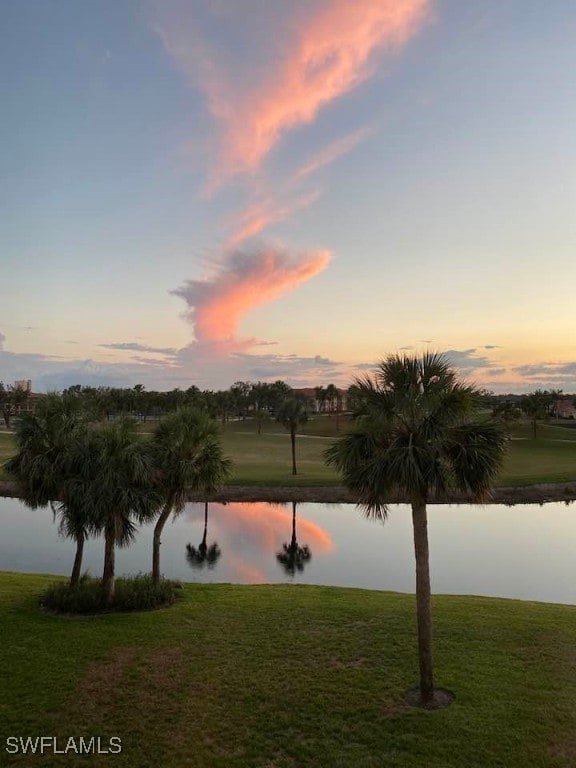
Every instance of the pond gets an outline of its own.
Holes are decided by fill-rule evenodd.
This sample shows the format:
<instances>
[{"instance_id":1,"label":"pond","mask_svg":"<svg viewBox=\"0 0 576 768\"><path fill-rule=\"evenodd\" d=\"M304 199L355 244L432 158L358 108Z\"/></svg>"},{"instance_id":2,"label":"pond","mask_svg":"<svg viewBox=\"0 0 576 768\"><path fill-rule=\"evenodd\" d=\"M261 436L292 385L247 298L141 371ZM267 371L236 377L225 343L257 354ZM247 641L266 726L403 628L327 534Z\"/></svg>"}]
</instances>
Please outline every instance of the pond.
<instances>
[{"instance_id":1,"label":"pond","mask_svg":"<svg viewBox=\"0 0 576 768\"><path fill-rule=\"evenodd\" d=\"M406 592L414 592L414 562L410 508L405 505L392 505L385 523L366 519L354 505L297 504L296 529L299 558L282 549L291 543L293 515L292 505L257 503L209 504L205 551L201 546L204 529L205 504L189 504L175 522L168 522L162 537L161 566L165 576L185 581L228 582L249 584L292 581L299 583L334 585ZM471 594L576 604L576 507L560 503L537 505L429 505L429 530L432 588L435 593ZM59 538L50 510L30 510L17 499L0 498L0 570L60 574L70 574L75 548L73 542ZM150 571L151 563L152 526L140 530L132 547L117 551L117 575ZM83 568L98 576L102 568L103 541L94 539L86 545Z\"/></svg>"}]
</instances>

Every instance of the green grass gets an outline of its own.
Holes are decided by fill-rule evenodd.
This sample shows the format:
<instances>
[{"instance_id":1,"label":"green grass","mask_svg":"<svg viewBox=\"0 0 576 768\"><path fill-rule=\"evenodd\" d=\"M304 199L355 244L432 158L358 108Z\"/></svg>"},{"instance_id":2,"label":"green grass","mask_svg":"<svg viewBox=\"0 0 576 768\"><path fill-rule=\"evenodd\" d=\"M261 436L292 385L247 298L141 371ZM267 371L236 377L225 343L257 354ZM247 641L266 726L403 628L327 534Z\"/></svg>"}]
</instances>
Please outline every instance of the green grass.
<instances>
[{"instance_id":1,"label":"green grass","mask_svg":"<svg viewBox=\"0 0 576 768\"><path fill-rule=\"evenodd\" d=\"M6 433L0 432L0 479L5 479L7 476L4 471L2 465L5 461L13 455L15 451L15 445L13 435Z\"/></svg>"},{"instance_id":2,"label":"green grass","mask_svg":"<svg viewBox=\"0 0 576 768\"><path fill-rule=\"evenodd\" d=\"M266 422L261 435L257 435L254 423L248 420L228 423L223 430L223 440L226 451L234 460L234 470L231 485L292 485L296 486L341 485L338 475L324 464L322 453L337 436L335 419L324 416L313 419L304 427L302 435L297 438L298 475L294 477L290 473L291 466L289 435L276 422ZM539 426L537 440L532 439L531 425L527 422L514 425L512 429L513 440L509 443L508 452L502 471L496 484L500 486L517 486L541 483L558 483L576 480L576 431L553 425ZM340 435L346 428L347 422L343 418L340 425Z\"/></svg>"},{"instance_id":3,"label":"green grass","mask_svg":"<svg viewBox=\"0 0 576 768\"><path fill-rule=\"evenodd\" d=\"M468 597L434 597L437 684L455 691L457 699L449 708L430 713L407 708L402 693L417 680L416 638L413 596L359 590L306 586L185 585L184 597L170 609L139 614L70 618L41 614L36 603L52 577L0 573L0 621L4 631L0 651L3 682L0 704L0 763L9 766L116 766L120 768L340 768L567 768L576 764L576 607ZM121 737L122 754L86 757L45 755L10 757L4 751L6 736L52 735L64 740L71 736Z\"/></svg>"},{"instance_id":4,"label":"green grass","mask_svg":"<svg viewBox=\"0 0 576 768\"><path fill-rule=\"evenodd\" d=\"M519 440L511 442L498 485L517 486L540 483L558 483L576 480L576 441L563 442L539 438L535 440Z\"/></svg>"},{"instance_id":5,"label":"green grass","mask_svg":"<svg viewBox=\"0 0 576 768\"><path fill-rule=\"evenodd\" d=\"M340 418L340 433L336 432L336 418L326 416L317 416L310 419L297 438L297 457L298 475L291 475L290 437L281 425L272 420L264 423L261 436L257 434L256 425L252 420L228 422L223 428L222 434L225 451L233 459L234 467L230 484L252 486L321 486L340 485L341 481L335 472L324 464L323 452L347 427L347 419ZM512 426L512 437L503 470L495 485L502 486L518 486L539 483L562 483L576 480L576 430L551 424L542 425L538 430L538 438L534 441L530 422L523 421ZM11 435L0 433L0 463L14 452L14 441ZM152 431L154 422L146 422L145 431ZM0 479L6 479L6 473L0 468Z\"/></svg>"},{"instance_id":6,"label":"green grass","mask_svg":"<svg viewBox=\"0 0 576 768\"><path fill-rule=\"evenodd\" d=\"M339 485L339 479L335 472L326 465L323 459L323 452L332 442L332 438L315 434L313 430L314 422L306 425L307 435L297 436L296 445L298 475L291 475L291 449L289 433L279 424L273 421L263 424L262 434L257 435L255 423L247 420L228 423L223 431L223 443L226 454L230 456L235 464L230 484L237 485L268 486L314 486ZM325 432L332 428L331 424L327 427L323 424L326 420L319 421L320 432Z\"/></svg>"}]
</instances>

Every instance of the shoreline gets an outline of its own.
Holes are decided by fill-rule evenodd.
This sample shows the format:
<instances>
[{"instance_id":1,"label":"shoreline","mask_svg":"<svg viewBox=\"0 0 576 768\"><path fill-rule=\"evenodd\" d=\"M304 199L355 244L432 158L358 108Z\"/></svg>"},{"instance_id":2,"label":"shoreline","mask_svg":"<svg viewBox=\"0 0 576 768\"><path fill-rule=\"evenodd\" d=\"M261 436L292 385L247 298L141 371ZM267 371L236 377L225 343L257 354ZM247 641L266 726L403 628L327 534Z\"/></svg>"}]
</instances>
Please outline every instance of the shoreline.
<instances>
[{"instance_id":1,"label":"shoreline","mask_svg":"<svg viewBox=\"0 0 576 768\"><path fill-rule=\"evenodd\" d=\"M342 486L313 486L305 487L275 486L267 487L230 485L216 493L208 495L190 492L186 499L191 502L258 502L281 503L291 502L306 503L326 503L330 504L357 503L353 495ZM561 483L551 483L509 487L494 488L489 499L479 503L468 495L455 493L427 500L431 504L519 504L526 503L567 502L576 501L576 481ZM20 498L21 494L17 483L13 481L0 481L0 497L11 498ZM409 499L399 494L392 494L388 500L390 504L409 503Z\"/></svg>"}]
</instances>

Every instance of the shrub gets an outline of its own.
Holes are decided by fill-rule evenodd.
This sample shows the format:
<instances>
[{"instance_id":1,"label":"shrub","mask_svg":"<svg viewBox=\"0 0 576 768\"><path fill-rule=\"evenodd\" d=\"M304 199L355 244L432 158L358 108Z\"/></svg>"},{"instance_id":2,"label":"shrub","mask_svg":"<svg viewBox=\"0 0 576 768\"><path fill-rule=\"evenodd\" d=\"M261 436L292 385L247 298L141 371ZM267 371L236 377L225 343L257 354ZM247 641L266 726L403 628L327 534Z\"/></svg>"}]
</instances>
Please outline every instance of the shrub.
<instances>
[{"instance_id":1,"label":"shrub","mask_svg":"<svg viewBox=\"0 0 576 768\"><path fill-rule=\"evenodd\" d=\"M106 606L101 581L84 575L76 588L71 588L68 582L52 584L41 598L41 607L61 613L90 614L113 611L127 611L148 610L173 604L175 597L175 591L179 586L177 582L162 579L158 584L154 584L149 574L139 574L135 576L116 579L114 600L111 606Z\"/></svg>"}]
</instances>

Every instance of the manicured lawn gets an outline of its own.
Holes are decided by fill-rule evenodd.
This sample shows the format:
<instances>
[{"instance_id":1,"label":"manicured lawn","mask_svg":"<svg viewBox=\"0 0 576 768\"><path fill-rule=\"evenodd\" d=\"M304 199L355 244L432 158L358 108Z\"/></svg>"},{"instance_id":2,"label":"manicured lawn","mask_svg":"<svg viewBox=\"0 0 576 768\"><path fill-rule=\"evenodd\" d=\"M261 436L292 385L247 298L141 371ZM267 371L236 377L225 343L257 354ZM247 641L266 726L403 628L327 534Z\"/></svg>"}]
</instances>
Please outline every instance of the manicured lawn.
<instances>
[{"instance_id":1,"label":"manicured lawn","mask_svg":"<svg viewBox=\"0 0 576 768\"><path fill-rule=\"evenodd\" d=\"M308 586L185 585L182 599L171 609L141 614L72 618L43 615L37 607L38 596L52 577L0 573L0 620L3 630L0 657L3 681L0 708L1 761L7 766L116 766L120 768L249 768L323 768L359 766L366 768L568 768L576 763L576 608L482 598L434 597L437 684L453 689L457 697L451 707L433 713L408 709L401 693L416 682L414 597L410 595ZM6 736L52 735L60 738L100 736L104 744L112 735L122 739L122 754L84 757L72 755L10 756L5 753Z\"/></svg>"},{"instance_id":2,"label":"manicured lawn","mask_svg":"<svg viewBox=\"0 0 576 768\"><path fill-rule=\"evenodd\" d=\"M551 439L539 438L535 440L512 440L498 485L508 485L515 486L539 483L559 483L576 479L576 440L564 441Z\"/></svg>"},{"instance_id":3,"label":"manicured lawn","mask_svg":"<svg viewBox=\"0 0 576 768\"><path fill-rule=\"evenodd\" d=\"M231 485L295 485L299 486L326 485L339 485L340 481L336 473L324 464L322 453L337 435L334 418L318 417L305 425L302 435L297 438L298 474L295 478L290 473L290 436L275 422L265 423L262 435L257 435L254 423L250 421L229 422L223 430L224 445L235 464ZM497 485L506 486L564 482L576 479L576 430L549 425L539 427L537 440L532 439L531 426L527 423L515 424L512 430L513 439L510 443L507 457ZM341 431L346 429L346 420L341 420L340 427Z\"/></svg>"},{"instance_id":4,"label":"manicured lawn","mask_svg":"<svg viewBox=\"0 0 576 768\"><path fill-rule=\"evenodd\" d=\"M223 441L226 452L234 461L234 469L230 485L253 486L325 486L341 484L337 474L324 463L323 452L347 426L346 418L340 418L340 432L336 433L336 421L335 417L319 416L310 419L297 438L297 455L298 475L291 475L290 435L275 421L264 422L261 436L257 434L256 425L252 420L228 422L223 428ZM538 438L534 441L529 422L521 422L512 426L513 439L509 445L509 452L497 485L502 486L568 482L576 480L576 430L553 425L544 425L538 429ZM0 463L14 452L13 436L0 433ZM152 431L154 422L148 422L142 426L144 432ZM0 480L7 476L0 467Z\"/></svg>"},{"instance_id":5,"label":"manicured lawn","mask_svg":"<svg viewBox=\"0 0 576 768\"><path fill-rule=\"evenodd\" d=\"M309 431L308 435L297 436L296 444L298 475L291 475L291 450L289 433L284 430L282 426L274 422L265 424L261 435L257 434L254 423L249 421L240 421L227 424L223 431L223 442L226 453L231 457L234 463L234 469L230 484L267 486L339 485L339 479L335 472L326 466L323 457L323 451L333 442L330 437L318 436ZM320 422L320 431L326 431L324 424ZM306 425L310 431L311 425Z\"/></svg>"}]
</instances>

